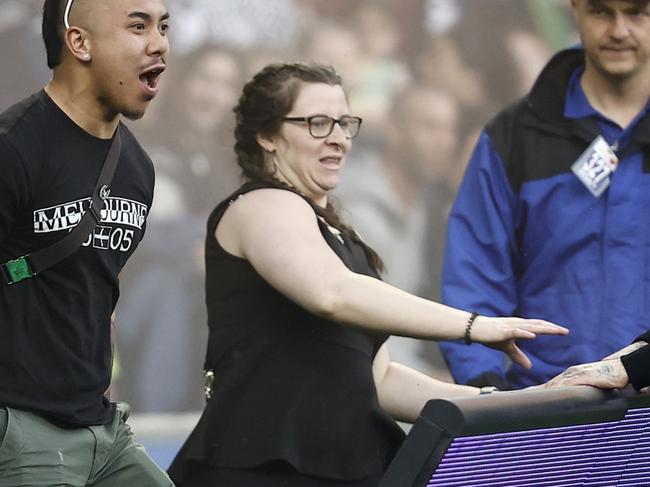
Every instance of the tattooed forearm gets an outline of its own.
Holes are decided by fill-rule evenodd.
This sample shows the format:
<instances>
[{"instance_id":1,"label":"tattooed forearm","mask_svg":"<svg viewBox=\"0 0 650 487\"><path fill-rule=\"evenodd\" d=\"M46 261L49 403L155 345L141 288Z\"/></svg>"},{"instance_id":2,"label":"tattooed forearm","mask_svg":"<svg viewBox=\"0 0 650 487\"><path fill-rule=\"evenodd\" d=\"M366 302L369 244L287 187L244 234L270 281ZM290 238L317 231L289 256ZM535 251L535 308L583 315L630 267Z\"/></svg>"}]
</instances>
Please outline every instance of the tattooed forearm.
<instances>
[{"instance_id":1,"label":"tattooed forearm","mask_svg":"<svg viewBox=\"0 0 650 487\"><path fill-rule=\"evenodd\" d=\"M594 371L596 378L608 380L614 380L617 376L614 371L614 369L611 365L606 362L602 362L598 368Z\"/></svg>"},{"instance_id":2,"label":"tattooed forearm","mask_svg":"<svg viewBox=\"0 0 650 487\"><path fill-rule=\"evenodd\" d=\"M627 355L635 351L648 345L646 341L641 341L632 344L604 358L603 360L609 360L619 358L625 355Z\"/></svg>"},{"instance_id":3,"label":"tattooed forearm","mask_svg":"<svg viewBox=\"0 0 650 487\"><path fill-rule=\"evenodd\" d=\"M547 387L557 386L580 385L590 385L607 389L623 387L627 384L628 380L627 374L620 360L608 360L593 363L572 366L546 384Z\"/></svg>"},{"instance_id":4,"label":"tattooed forearm","mask_svg":"<svg viewBox=\"0 0 650 487\"><path fill-rule=\"evenodd\" d=\"M568 380L575 380L586 375L586 372L584 368L574 366L569 368L564 372L560 374L560 378Z\"/></svg>"},{"instance_id":5,"label":"tattooed forearm","mask_svg":"<svg viewBox=\"0 0 650 487\"><path fill-rule=\"evenodd\" d=\"M577 380L590 377L597 379L606 378L613 378L614 374L613 368L605 362L596 362L598 363L585 364L577 366L573 366L569 368L559 376L567 380Z\"/></svg>"}]
</instances>

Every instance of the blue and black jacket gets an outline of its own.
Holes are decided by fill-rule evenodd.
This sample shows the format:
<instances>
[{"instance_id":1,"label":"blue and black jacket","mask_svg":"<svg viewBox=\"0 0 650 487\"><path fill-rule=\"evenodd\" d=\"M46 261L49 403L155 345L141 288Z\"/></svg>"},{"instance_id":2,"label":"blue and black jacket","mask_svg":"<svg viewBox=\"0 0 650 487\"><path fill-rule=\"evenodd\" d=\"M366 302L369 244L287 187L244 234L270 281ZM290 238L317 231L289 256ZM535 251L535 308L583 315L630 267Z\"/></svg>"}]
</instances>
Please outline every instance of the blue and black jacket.
<instances>
[{"instance_id":1,"label":"blue and black jacket","mask_svg":"<svg viewBox=\"0 0 650 487\"><path fill-rule=\"evenodd\" d=\"M520 340L520 346L533 362L531 371L515 365L506 368L503 354L479 345L440 344L455 379L462 383L496 382L518 388L544 382L573 364L595 361L623 347L648 328L650 305L650 118L644 110L625 130L592 109L578 83L584 67L584 50L577 48L560 52L548 63L528 95L499 114L483 131L472 156L449 219L443 278L443 301L452 306L492 316L518 316L544 319L569 327L569 337L541 336L532 341ZM619 164L608 189L597 199L571 171L571 166L599 134L618 149Z\"/></svg>"}]
</instances>

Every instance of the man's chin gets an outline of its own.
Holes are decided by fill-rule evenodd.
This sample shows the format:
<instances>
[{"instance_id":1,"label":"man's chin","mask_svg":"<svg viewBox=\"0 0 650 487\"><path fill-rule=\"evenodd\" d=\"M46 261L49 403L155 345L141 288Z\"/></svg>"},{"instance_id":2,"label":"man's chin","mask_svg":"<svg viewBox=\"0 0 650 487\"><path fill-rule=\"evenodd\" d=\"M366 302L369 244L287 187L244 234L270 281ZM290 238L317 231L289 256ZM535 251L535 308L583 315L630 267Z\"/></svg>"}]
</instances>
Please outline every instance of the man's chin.
<instances>
[{"instance_id":1,"label":"man's chin","mask_svg":"<svg viewBox=\"0 0 650 487\"><path fill-rule=\"evenodd\" d=\"M624 80L629 78L635 75L638 71L638 66L627 63L601 63L600 67L600 71L607 77L613 80Z\"/></svg>"},{"instance_id":2,"label":"man's chin","mask_svg":"<svg viewBox=\"0 0 650 487\"><path fill-rule=\"evenodd\" d=\"M124 111L123 110L122 115L126 118L133 121L141 119L144 116L145 112L144 110L141 111Z\"/></svg>"}]
</instances>

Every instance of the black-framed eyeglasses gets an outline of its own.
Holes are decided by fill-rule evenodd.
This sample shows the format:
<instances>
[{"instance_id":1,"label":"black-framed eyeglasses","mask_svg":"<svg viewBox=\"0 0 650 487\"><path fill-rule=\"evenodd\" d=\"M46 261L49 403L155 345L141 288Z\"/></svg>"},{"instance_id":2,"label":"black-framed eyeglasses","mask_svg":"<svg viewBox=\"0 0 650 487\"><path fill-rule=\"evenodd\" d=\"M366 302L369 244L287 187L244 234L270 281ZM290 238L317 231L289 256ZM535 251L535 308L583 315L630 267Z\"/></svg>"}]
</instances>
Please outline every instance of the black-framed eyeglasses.
<instances>
[{"instance_id":1,"label":"black-framed eyeglasses","mask_svg":"<svg viewBox=\"0 0 650 487\"><path fill-rule=\"evenodd\" d=\"M307 122L310 135L315 138L324 138L328 136L332 133L335 124L338 124L344 133L347 139L352 139L358 135L362 121L361 117L351 116L343 116L339 120L325 115L316 115L308 117L285 117L282 121L297 122Z\"/></svg>"}]
</instances>

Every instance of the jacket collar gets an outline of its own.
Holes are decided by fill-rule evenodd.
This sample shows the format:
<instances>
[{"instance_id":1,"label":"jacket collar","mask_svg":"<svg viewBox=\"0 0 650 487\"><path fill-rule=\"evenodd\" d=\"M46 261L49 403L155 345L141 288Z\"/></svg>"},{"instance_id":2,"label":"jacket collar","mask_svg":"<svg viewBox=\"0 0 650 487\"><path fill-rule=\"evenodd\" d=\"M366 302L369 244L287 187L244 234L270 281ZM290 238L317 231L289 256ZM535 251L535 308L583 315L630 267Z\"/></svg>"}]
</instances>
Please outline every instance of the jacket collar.
<instances>
[{"instance_id":1,"label":"jacket collar","mask_svg":"<svg viewBox=\"0 0 650 487\"><path fill-rule=\"evenodd\" d=\"M564 115L565 99L570 79L575 70L584 64L584 50L580 48L572 48L556 53L542 71L533 86L527 98L528 106L541 118L550 122L565 120Z\"/></svg>"},{"instance_id":2,"label":"jacket collar","mask_svg":"<svg viewBox=\"0 0 650 487\"><path fill-rule=\"evenodd\" d=\"M584 49L579 46L561 51L554 55L542 71L525 99L528 115L527 122L554 133L570 133L586 141L592 141L600 132L597 122L593 117L575 120L568 119L564 117L565 100L571 76L585 61ZM650 116L645 116L639 123L635 130L634 139L642 145L650 145Z\"/></svg>"}]
</instances>

